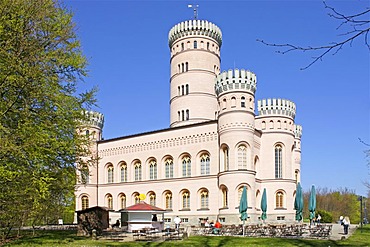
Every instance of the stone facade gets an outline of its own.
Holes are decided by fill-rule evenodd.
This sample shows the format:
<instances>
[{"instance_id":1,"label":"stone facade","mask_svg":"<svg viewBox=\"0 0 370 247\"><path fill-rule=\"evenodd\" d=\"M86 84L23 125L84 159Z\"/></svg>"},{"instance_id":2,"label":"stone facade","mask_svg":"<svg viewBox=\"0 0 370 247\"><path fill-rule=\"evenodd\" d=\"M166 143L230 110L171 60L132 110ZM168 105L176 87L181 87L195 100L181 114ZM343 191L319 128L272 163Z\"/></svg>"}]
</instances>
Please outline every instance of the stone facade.
<instances>
[{"instance_id":1,"label":"stone facade","mask_svg":"<svg viewBox=\"0 0 370 247\"><path fill-rule=\"evenodd\" d=\"M200 220L207 217L211 220L219 219L226 224L241 224L238 211L239 201L243 186L247 186L248 210L249 222L260 222L260 207L263 188L267 189L267 222L294 222L294 197L297 181L300 181L301 134L303 128L294 122L296 108L293 102L283 99L265 99L255 102L255 92L257 88L257 76L250 71L235 69L220 73L220 50L222 43L222 32L216 25L207 21L192 20L178 23L170 30L169 39L171 71L170 80L170 128L161 130L105 140L101 140L104 117L92 112L93 120L85 127L91 137L93 151L99 156L99 161L84 174L80 173L76 193L76 210L96 206L103 206L111 209L111 223L120 216L114 212L139 202L139 194L146 194L146 202L167 210L164 221L170 223L177 214L185 224L198 224Z\"/></svg>"}]
</instances>

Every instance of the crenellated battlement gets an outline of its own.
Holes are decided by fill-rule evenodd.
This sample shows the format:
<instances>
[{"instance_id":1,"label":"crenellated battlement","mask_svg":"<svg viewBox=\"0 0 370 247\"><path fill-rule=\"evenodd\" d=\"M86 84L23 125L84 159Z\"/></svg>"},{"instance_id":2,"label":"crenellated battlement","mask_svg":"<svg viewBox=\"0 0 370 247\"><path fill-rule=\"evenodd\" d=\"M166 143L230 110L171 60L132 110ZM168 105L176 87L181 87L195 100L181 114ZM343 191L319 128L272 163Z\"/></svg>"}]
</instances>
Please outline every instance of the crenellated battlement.
<instances>
[{"instance_id":1,"label":"crenellated battlement","mask_svg":"<svg viewBox=\"0 0 370 247\"><path fill-rule=\"evenodd\" d=\"M180 23L176 25L170 30L169 35L169 46L171 47L172 45L175 41L176 40L185 36L194 35L201 35L208 36L211 38L215 39L218 43L219 47L221 47L222 41L222 33L219 27L212 23L204 20L189 20Z\"/></svg>"},{"instance_id":2,"label":"crenellated battlement","mask_svg":"<svg viewBox=\"0 0 370 247\"><path fill-rule=\"evenodd\" d=\"M258 100L258 106L257 111L258 109L258 115L262 116L267 115L284 115L290 117L294 119L295 117L296 111L296 107L294 103L292 101L284 99L278 99L272 98L274 99L268 99Z\"/></svg>"},{"instance_id":3,"label":"crenellated battlement","mask_svg":"<svg viewBox=\"0 0 370 247\"><path fill-rule=\"evenodd\" d=\"M98 112L92 111L85 111L85 113L88 119L85 123L87 125L93 126L102 129L104 125L104 115Z\"/></svg>"},{"instance_id":4,"label":"crenellated battlement","mask_svg":"<svg viewBox=\"0 0 370 247\"><path fill-rule=\"evenodd\" d=\"M295 125L295 131L294 129L295 138L296 138L300 139L302 135L302 126L300 125Z\"/></svg>"},{"instance_id":5,"label":"crenellated battlement","mask_svg":"<svg viewBox=\"0 0 370 247\"><path fill-rule=\"evenodd\" d=\"M257 80L256 76L253 72L244 70L244 69L238 70L240 69L233 69L235 70L231 70L225 71L219 74L216 79L216 83L215 88L217 96L222 93L227 91L240 90L245 90L250 92L254 94L256 90Z\"/></svg>"}]
</instances>

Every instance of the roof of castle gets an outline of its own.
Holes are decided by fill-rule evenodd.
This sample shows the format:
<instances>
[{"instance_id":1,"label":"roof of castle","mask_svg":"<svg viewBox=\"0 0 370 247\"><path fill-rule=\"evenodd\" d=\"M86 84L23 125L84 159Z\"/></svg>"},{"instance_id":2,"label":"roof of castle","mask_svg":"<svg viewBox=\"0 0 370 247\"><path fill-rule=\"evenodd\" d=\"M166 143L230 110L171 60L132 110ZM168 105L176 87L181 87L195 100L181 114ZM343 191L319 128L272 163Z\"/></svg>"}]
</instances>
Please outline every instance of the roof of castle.
<instances>
[{"instance_id":1,"label":"roof of castle","mask_svg":"<svg viewBox=\"0 0 370 247\"><path fill-rule=\"evenodd\" d=\"M174 42L179 38L186 36L193 35L204 35L212 38L216 40L221 47L222 43L222 33L220 28L211 22L209 22L205 20L187 20L189 21L184 21L180 23L179 23L172 28L171 29L169 33L169 46L171 47Z\"/></svg>"}]
</instances>

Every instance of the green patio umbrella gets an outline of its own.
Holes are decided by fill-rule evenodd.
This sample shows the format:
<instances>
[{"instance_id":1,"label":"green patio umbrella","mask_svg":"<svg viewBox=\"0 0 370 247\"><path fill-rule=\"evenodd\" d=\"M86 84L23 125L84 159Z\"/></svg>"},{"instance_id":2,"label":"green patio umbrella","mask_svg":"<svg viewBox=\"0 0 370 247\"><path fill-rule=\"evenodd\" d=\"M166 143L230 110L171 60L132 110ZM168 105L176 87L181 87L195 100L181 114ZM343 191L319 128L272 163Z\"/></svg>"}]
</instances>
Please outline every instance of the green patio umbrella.
<instances>
[{"instance_id":1,"label":"green patio umbrella","mask_svg":"<svg viewBox=\"0 0 370 247\"><path fill-rule=\"evenodd\" d=\"M299 182L297 184L295 200L294 204L294 208L296 211L296 219L297 221L301 221L303 218L302 214L303 210L303 197L302 188Z\"/></svg>"},{"instance_id":2,"label":"green patio umbrella","mask_svg":"<svg viewBox=\"0 0 370 247\"><path fill-rule=\"evenodd\" d=\"M310 192L308 208L310 213L309 219L310 217L310 224L312 224L312 220L315 216L316 204L316 194L315 187L313 184Z\"/></svg>"},{"instance_id":3,"label":"green patio umbrella","mask_svg":"<svg viewBox=\"0 0 370 247\"><path fill-rule=\"evenodd\" d=\"M261 200L261 207L262 213L261 218L264 222L267 217L266 213L267 209L267 203L266 188L264 188L263 194Z\"/></svg>"},{"instance_id":4,"label":"green patio umbrella","mask_svg":"<svg viewBox=\"0 0 370 247\"><path fill-rule=\"evenodd\" d=\"M245 219L246 221L248 216L247 213L248 206L247 199L247 191L245 185L243 188L242 194L240 199L239 212L241 214L240 218L243 222L243 236L245 236L245 231L244 227L245 223Z\"/></svg>"}]
</instances>

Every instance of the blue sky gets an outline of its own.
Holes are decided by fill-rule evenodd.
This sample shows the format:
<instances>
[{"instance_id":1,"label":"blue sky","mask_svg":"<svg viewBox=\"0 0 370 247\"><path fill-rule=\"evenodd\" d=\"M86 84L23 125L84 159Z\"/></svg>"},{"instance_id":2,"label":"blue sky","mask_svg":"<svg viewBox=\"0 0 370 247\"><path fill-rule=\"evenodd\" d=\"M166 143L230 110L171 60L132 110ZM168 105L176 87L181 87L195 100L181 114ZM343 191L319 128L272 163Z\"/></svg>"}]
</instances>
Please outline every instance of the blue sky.
<instances>
[{"instance_id":1,"label":"blue sky","mask_svg":"<svg viewBox=\"0 0 370 247\"><path fill-rule=\"evenodd\" d=\"M307 191L312 184L333 189L346 188L354 190L359 194L366 195L366 188L362 183L369 180L369 171L364 151L367 148L358 138L370 144L369 120L370 92L370 66L369 51L365 45L363 37L346 46L335 55L329 55L306 70L299 70L311 62L311 57L317 54L296 52L283 55L275 53L276 48L265 46L255 40L260 39L273 43L290 43L300 45L322 45L343 38L339 35L349 29L336 29L340 23L327 15L328 11L320 0L302 1L173 1L65 0L65 5L73 11L78 34L83 50L89 61L89 74L83 87L99 86L97 97L99 106L95 109L105 114L105 124L102 136L106 139L165 128L169 128L169 61L168 32L175 24L193 18L193 13L187 4L199 4L199 18L213 22L220 27L223 33L223 44L221 48L221 71L236 68L251 70L256 73L258 81L256 99L269 98L285 98L294 101L297 108L296 123L303 126L301 176L303 188ZM326 2L343 13L354 14L369 6L369 2L364 0L336 1L330 0Z\"/></svg>"}]
</instances>

